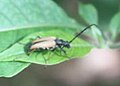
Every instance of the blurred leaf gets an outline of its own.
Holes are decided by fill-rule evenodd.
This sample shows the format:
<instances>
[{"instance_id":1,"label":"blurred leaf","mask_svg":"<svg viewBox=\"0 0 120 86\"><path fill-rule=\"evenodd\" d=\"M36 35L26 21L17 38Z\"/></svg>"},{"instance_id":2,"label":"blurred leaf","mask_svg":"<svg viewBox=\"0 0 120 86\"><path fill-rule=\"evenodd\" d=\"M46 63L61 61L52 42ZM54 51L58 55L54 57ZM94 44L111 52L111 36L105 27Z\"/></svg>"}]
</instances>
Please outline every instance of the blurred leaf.
<instances>
[{"instance_id":1,"label":"blurred leaf","mask_svg":"<svg viewBox=\"0 0 120 86\"><path fill-rule=\"evenodd\" d=\"M60 28L74 28L78 27L78 25L74 20L69 18L60 7L59 7L51 0L1 0L0 3L0 41L1 39L0 45L3 45L0 47L0 51L2 51L9 47L14 43L17 41L18 41L25 36L31 33L43 30L47 30L53 28L53 29Z\"/></svg>"},{"instance_id":2,"label":"blurred leaf","mask_svg":"<svg viewBox=\"0 0 120 86\"><path fill-rule=\"evenodd\" d=\"M84 4L80 3L79 8L79 14L82 18L88 25L93 24L99 25L98 24L98 13L95 7L91 4ZM94 36L90 37L94 39L95 39L96 43L97 43L97 47L105 47L105 42L103 36L103 35L100 29L96 27L93 27L92 31L92 35L91 33L86 33Z\"/></svg>"},{"instance_id":3,"label":"blurred leaf","mask_svg":"<svg viewBox=\"0 0 120 86\"><path fill-rule=\"evenodd\" d=\"M120 42L116 43L115 43L110 46L110 48L115 49L116 48L120 48Z\"/></svg>"},{"instance_id":4,"label":"blurred leaf","mask_svg":"<svg viewBox=\"0 0 120 86\"><path fill-rule=\"evenodd\" d=\"M91 4L86 4L88 5L80 3L79 6L79 14L82 18L88 25L91 24L98 24L98 14L96 8Z\"/></svg>"},{"instance_id":5,"label":"blurred leaf","mask_svg":"<svg viewBox=\"0 0 120 86\"><path fill-rule=\"evenodd\" d=\"M93 34L92 38L96 39L98 46L98 47L103 48L107 47L106 46L105 41L103 37L102 31L101 31L95 26L93 26L92 29L92 36Z\"/></svg>"},{"instance_id":6,"label":"blurred leaf","mask_svg":"<svg viewBox=\"0 0 120 86\"><path fill-rule=\"evenodd\" d=\"M30 65L30 63L16 62L0 62L0 77L11 77L17 74Z\"/></svg>"},{"instance_id":7,"label":"blurred leaf","mask_svg":"<svg viewBox=\"0 0 120 86\"><path fill-rule=\"evenodd\" d=\"M114 41L115 41L116 38L119 33L120 35L120 12L119 12L116 14L115 15L112 19L110 23L110 31L112 34L111 38L113 42Z\"/></svg>"},{"instance_id":8,"label":"blurred leaf","mask_svg":"<svg viewBox=\"0 0 120 86\"><path fill-rule=\"evenodd\" d=\"M31 38L36 38L37 36L44 37L54 36L58 38L65 39L63 40L69 41L74 37L72 33L69 33L64 30L65 31L57 30L53 30L49 31L45 31L32 34L26 37L22 40L19 42L22 43L22 44L17 43L11 47L0 54L0 61L17 61L28 62L40 64L49 65L57 64L64 61L68 60L72 57L74 58L78 57L82 57L87 54L91 50L92 46L84 41L82 40L77 39L72 42L71 47L70 49L63 48L66 50L67 54L67 55L66 57L63 53L61 56L61 51L59 49L54 51L55 52L50 51L40 52L37 53L33 52L29 57L25 54L24 50L24 46L26 45L21 45L24 44L29 43Z\"/></svg>"}]
</instances>

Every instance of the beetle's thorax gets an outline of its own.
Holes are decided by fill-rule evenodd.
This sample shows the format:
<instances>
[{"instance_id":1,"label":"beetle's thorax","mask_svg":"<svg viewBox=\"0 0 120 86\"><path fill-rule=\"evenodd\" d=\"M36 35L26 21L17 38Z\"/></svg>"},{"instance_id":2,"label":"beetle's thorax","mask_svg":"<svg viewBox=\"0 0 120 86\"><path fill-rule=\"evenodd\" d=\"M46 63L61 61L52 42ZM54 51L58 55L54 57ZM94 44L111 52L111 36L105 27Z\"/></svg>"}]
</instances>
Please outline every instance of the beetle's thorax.
<instances>
[{"instance_id":1,"label":"beetle's thorax","mask_svg":"<svg viewBox=\"0 0 120 86\"><path fill-rule=\"evenodd\" d=\"M56 45L65 47L70 48L70 45L68 41L65 41L61 39L57 39L56 40L55 39Z\"/></svg>"}]
</instances>

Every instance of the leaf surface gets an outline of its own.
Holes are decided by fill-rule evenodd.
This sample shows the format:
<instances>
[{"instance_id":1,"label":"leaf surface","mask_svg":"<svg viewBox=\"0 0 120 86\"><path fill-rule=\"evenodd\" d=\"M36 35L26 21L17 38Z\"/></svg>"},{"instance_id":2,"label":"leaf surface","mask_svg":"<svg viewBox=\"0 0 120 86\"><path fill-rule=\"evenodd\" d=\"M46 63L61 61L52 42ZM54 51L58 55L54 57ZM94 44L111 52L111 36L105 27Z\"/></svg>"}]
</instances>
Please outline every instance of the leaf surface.
<instances>
[{"instance_id":1,"label":"leaf surface","mask_svg":"<svg viewBox=\"0 0 120 86\"><path fill-rule=\"evenodd\" d=\"M58 28L74 28L78 27L78 24L72 19L67 16L62 9L58 6L51 0L1 0L0 3L0 42L1 40L0 45L3 45L0 47L0 51L2 51L11 46L11 45L17 41L18 41L25 36L31 33L33 33L38 31Z\"/></svg>"},{"instance_id":2,"label":"leaf surface","mask_svg":"<svg viewBox=\"0 0 120 86\"><path fill-rule=\"evenodd\" d=\"M79 6L79 14L82 18L88 25L91 24L98 24L98 14L96 8L91 4L84 4L80 3Z\"/></svg>"},{"instance_id":3,"label":"leaf surface","mask_svg":"<svg viewBox=\"0 0 120 86\"><path fill-rule=\"evenodd\" d=\"M119 12L116 14L115 15L111 20L110 25L110 32L112 33L112 37L111 37L114 42L116 38L119 34L120 32L120 12Z\"/></svg>"},{"instance_id":4,"label":"leaf surface","mask_svg":"<svg viewBox=\"0 0 120 86\"><path fill-rule=\"evenodd\" d=\"M11 77L17 74L30 65L30 63L18 62L0 62L0 77Z\"/></svg>"},{"instance_id":5,"label":"leaf surface","mask_svg":"<svg viewBox=\"0 0 120 86\"><path fill-rule=\"evenodd\" d=\"M71 48L67 49L68 48L64 48L67 54L66 56L63 52L62 53L60 49L56 49L55 51L49 51L51 50L38 52L36 53L34 52L29 55L31 56L27 56L25 52L24 51L24 47L25 45L23 44L26 44L30 42L31 42L30 39L34 39L38 36L43 37L48 37L52 36L63 39L64 40L69 41L75 36L71 33L68 33L64 31L64 32L60 30L52 30L50 31L40 32L32 34L26 37L18 43L15 44L8 49L1 53L0 56L0 61L17 61L28 62L40 64L46 65L50 65L57 64L70 59L73 58L82 57L88 53L89 53L91 49L93 46L82 40L78 39L78 38L73 41L70 45L71 45Z\"/></svg>"}]
</instances>

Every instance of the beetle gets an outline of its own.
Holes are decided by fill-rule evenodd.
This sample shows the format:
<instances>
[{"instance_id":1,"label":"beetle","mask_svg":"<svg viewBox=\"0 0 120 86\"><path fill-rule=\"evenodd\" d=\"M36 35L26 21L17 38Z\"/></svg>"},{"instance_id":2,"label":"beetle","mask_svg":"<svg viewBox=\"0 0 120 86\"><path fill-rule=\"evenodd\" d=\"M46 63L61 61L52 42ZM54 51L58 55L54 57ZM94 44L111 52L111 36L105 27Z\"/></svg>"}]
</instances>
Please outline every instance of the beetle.
<instances>
[{"instance_id":1,"label":"beetle","mask_svg":"<svg viewBox=\"0 0 120 86\"><path fill-rule=\"evenodd\" d=\"M33 52L40 52L44 51L49 50L53 51L59 48L64 54L66 54L66 50L65 52L64 48L70 48L71 47L70 44L79 36L86 30L92 26L98 26L96 24L92 24L88 26L79 33L69 41L66 41L62 39L51 36L52 37L38 37L32 41L28 43L24 46L24 50L27 55L29 55Z\"/></svg>"}]
</instances>

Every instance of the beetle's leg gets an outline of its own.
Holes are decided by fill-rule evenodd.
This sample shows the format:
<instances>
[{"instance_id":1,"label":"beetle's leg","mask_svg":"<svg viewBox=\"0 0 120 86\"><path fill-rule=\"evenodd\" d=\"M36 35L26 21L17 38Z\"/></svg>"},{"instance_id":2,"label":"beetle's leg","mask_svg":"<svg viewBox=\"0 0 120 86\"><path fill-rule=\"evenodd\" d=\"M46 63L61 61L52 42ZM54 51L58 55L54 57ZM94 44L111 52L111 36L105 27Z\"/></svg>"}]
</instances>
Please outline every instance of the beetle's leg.
<instances>
[{"instance_id":1,"label":"beetle's leg","mask_svg":"<svg viewBox=\"0 0 120 86\"><path fill-rule=\"evenodd\" d=\"M31 53L32 53L37 50L35 49L32 50L28 52L27 53L28 57L29 55L30 57Z\"/></svg>"},{"instance_id":2,"label":"beetle's leg","mask_svg":"<svg viewBox=\"0 0 120 86\"><path fill-rule=\"evenodd\" d=\"M65 50L60 46L58 46L62 52L66 55L67 55Z\"/></svg>"},{"instance_id":3,"label":"beetle's leg","mask_svg":"<svg viewBox=\"0 0 120 86\"><path fill-rule=\"evenodd\" d=\"M70 59L72 58L68 57L66 51L62 48L64 47L59 46L60 50L65 54L65 58L66 56L69 60Z\"/></svg>"},{"instance_id":4,"label":"beetle's leg","mask_svg":"<svg viewBox=\"0 0 120 86\"><path fill-rule=\"evenodd\" d=\"M40 39L42 37L38 36L37 37L33 38L35 39L31 38L31 42L32 41L36 39Z\"/></svg>"},{"instance_id":5,"label":"beetle's leg","mask_svg":"<svg viewBox=\"0 0 120 86\"><path fill-rule=\"evenodd\" d=\"M29 40L30 42L34 40L34 38L29 38Z\"/></svg>"},{"instance_id":6,"label":"beetle's leg","mask_svg":"<svg viewBox=\"0 0 120 86\"><path fill-rule=\"evenodd\" d=\"M37 36L37 38L42 38L39 36Z\"/></svg>"},{"instance_id":7,"label":"beetle's leg","mask_svg":"<svg viewBox=\"0 0 120 86\"><path fill-rule=\"evenodd\" d=\"M54 49L49 50L49 54L47 60L48 61L52 58L51 55L53 55L55 53L56 55L55 51L55 47ZM57 55L58 55L58 54L57 53Z\"/></svg>"},{"instance_id":8,"label":"beetle's leg","mask_svg":"<svg viewBox=\"0 0 120 86\"><path fill-rule=\"evenodd\" d=\"M32 41L36 39L40 39L42 37L38 36L34 38L31 38L28 40Z\"/></svg>"},{"instance_id":9,"label":"beetle's leg","mask_svg":"<svg viewBox=\"0 0 120 86\"><path fill-rule=\"evenodd\" d=\"M66 55L67 55L65 50L62 48L60 48L62 52Z\"/></svg>"},{"instance_id":10,"label":"beetle's leg","mask_svg":"<svg viewBox=\"0 0 120 86\"><path fill-rule=\"evenodd\" d=\"M40 53L42 54L45 64L47 64L47 60L44 55L44 52Z\"/></svg>"},{"instance_id":11,"label":"beetle's leg","mask_svg":"<svg viewBox=\"0 0 120 86\"><path fill-rule=\"evenodd\" d=\"M54 47L53 47L49 49L49 56L47 60L49 60L51 55L54 53L56 48Z\"/></svg>"},{"instance_id":12,"label":"beetle's leg","mask_svg":"<svg viewBox=\"0 0 120 86\"><path fill-rule=\"evenodd\" d=\"M44 56L43 54L42 54L44 61L46 65L45 64L44 69L48 68L47 67L47 60Z\"/></svg>"},{"instance_id":13,"label":"beetle's leg","mask_svg":"<svg viewBox=\"0 0 120 86\"><path fill-rule=\"evenodd\" d=\"M48 56L46 60L47 60L47 63L51 58L52 52L50 51L52 50L48 51Z\"/></svg>"}]
</instances>

